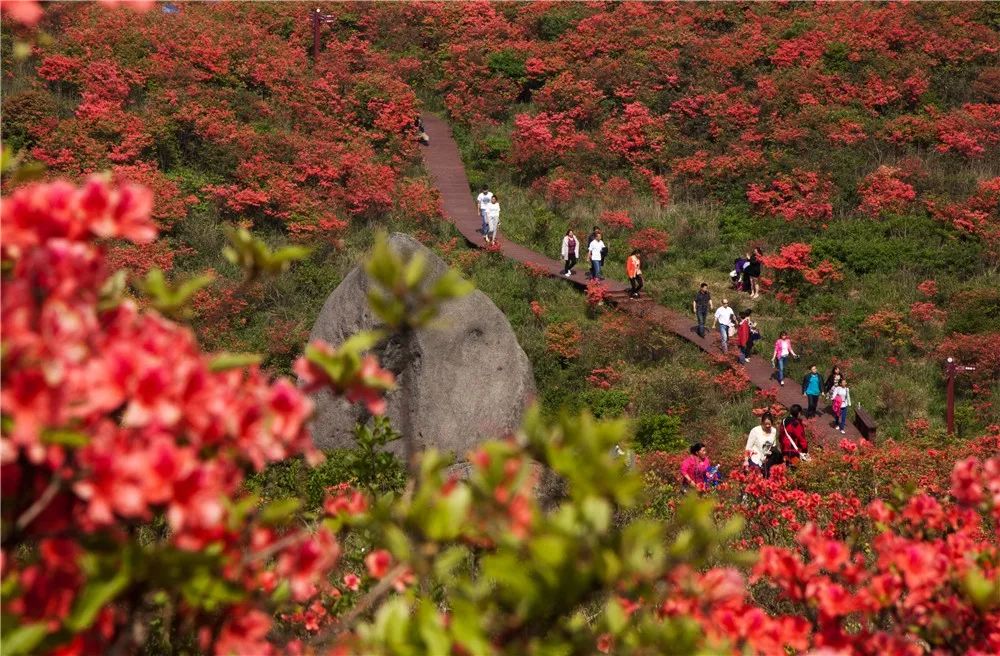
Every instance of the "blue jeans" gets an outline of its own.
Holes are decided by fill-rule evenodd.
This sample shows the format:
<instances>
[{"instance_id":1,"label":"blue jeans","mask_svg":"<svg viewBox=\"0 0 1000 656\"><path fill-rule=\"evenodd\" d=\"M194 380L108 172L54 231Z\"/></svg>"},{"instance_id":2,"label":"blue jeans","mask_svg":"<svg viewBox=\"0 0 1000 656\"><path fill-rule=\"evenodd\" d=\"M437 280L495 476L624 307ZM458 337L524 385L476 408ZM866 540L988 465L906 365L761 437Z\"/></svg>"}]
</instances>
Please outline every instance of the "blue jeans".
<instances>
[{"instance_id":1,"label":"blue jeans","mask_svg":"<svg viewBox=\"0 0 1000 656\"><path fill-rule=\"evenodd\" d=\"M697 331L700 337L705 337L705 328L707 316L707 311L698 310L696 313L697 317L698 326Z\"/></svg>"},{"instance_id":2,"label":"blue jeans","mask_svg":"<svg viewBox=\"0 0 1000 656\"><path fill-rule=\"evenodd\" d=\"M778 372L777 379L779 383L783 382L785 366L788 356L784 356L776 358L776 364Z\"/></svg>"},{"instance_id":3,"label":"blue jeans","mask_svg":"<svg viewBox=\"0 0 1000 656\"><path fill-rule=\"evenodd\" d=\"M744 365L749 357L750 350L749 342L746 346L742 346L738 347L739 362Z\"/></svg>"},{"instance_id":4,"label":"blue jeans","mask_svg":"<svg viewBox=\"0 0 1000 656\"><path fill-rule=\"evenodd\" d=\"M487 215L487 211L484 209L480 209L481 223L481 234L486 235L488 231Z\"/></svg>"},{"instance_id":5,"label":"blue jeans","mask_svg":"<svg viewBox=\"0 0 1000 656\"><path fill-rule=\"evenodd\" d=\"M845 406L840 409L838 421L840 431L845 429L848 412L848 408L849 407Z\"/></svg>"},{"instance_id":6,"label":"blue jeans","mask_svg":"<svg viewBox=\"0 0 1000 656\"><path fill-rule=\"evenodd\" d=\"M592 259L591 262L591 274L592 278L596 279L601 277L601 272L602 260Z\"/></svg>"},{"instance_id":7,"label":"blue jeans","mask_svg":"<svg viewBox=\"0 0 1000 656\"><path fill-rule=\"evenodd\" d=\"M718 328L719 328L721 340L721 345L723 352L728 352L728 341L729 337L728 332L729 326L723 324L719 324Z\"/></svg>"}]
</instances>

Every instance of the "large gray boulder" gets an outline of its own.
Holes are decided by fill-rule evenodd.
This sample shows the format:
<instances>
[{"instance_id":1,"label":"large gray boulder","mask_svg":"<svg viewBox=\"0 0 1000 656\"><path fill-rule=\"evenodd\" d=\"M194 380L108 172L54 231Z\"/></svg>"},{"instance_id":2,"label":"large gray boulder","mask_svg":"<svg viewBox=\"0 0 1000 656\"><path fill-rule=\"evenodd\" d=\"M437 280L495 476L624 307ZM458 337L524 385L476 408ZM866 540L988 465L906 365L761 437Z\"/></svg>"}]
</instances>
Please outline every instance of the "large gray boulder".
<instances>
[{"instance_id":1,"label":"large gray boulder","mask_svg":"<svg viewBox=\"0 0 1000 656\"><path fill-rule=\"evenodd\" d=\"M478 289L465 297L447 302L433 325L416 333L410 367L400 372L404 360L401 344L390 342L378 351L382 366L396 373L398 388L387 396L387 414L396 430L403 428L403 413L407 411L418 450L431 446L454 453L460 460L481 441L506 435L519 426L524 410L536 391L530 362L518 342L504 314ZM318 338L337 346L357 331L379 326L366 300L370 279L360 266L354 268L328 297L310 333L310 341ZM312 428L313 440L319 448L352 447L355 423L366 419L363 409L325 391L312 395L316 408ZM449 268L438 256L408 235L396 233L388 239L391 247L406 258L419 250L427 260L427 282L435 280ZM389 447L402 456L404 447L400 439Z\"/></svg>"}]
</instances>

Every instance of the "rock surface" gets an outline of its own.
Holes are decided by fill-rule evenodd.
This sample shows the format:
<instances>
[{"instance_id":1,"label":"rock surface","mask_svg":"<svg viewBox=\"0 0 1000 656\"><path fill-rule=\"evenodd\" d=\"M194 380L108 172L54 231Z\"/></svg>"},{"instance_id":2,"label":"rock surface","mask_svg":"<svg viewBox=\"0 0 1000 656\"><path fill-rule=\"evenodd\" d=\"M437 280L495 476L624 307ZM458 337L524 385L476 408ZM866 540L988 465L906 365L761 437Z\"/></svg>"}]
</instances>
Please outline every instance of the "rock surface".
<instances>
[{"instance_id":1,"label":"rock surface","mask_svg":"<svg viewBox=\"0 0 1000 656\"><path fill-rule=\"evenodd\" d=\"M416 436L418 450L431 446L454 453L460 460L480 441L505 435L516 428L535 391L531 366L503 313L478 289L467 296L446 303L434 325L418 332L413 342L413 362L404 372L399 369L404 359L400 344L390 342L378 352L383 367L396 372L399 388L387 396L387 413L395 429L400 430L404 412L409 412L410 424ZM366 300L370 280L360 266L354 268L328 297L310 333L310 340L321 339L335 346L359 330L378 327ZM313 395L316 411L312 427L313 440L321 449L352 447L355 422L365 419L362 409L324 391ZM406 257L419 250L427 259L427 281L433 281L447 270L447 263L410 236L396 233L389 238L391 248ZM400 456L404 447L400 439L389 447Z\"/></svg>"}]
</instances>

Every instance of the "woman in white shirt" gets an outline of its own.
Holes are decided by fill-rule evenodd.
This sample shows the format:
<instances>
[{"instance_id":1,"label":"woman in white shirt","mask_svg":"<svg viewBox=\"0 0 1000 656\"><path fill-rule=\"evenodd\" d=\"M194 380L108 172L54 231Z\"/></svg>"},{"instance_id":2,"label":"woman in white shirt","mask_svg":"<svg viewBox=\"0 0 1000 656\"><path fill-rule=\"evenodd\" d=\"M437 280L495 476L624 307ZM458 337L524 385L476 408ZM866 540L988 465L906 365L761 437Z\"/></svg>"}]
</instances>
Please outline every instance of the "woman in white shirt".
<instances>
[{"instance_id":1,"label":"woman in white shirt","mask_svg":"<svg viewBox=\"0 0 1000 656\"><path fill-rule=\"evenodd\" d=\"M588 245L588 259L591 264L591 279L602 280L601 271L603 256L606 246L602 238L602 232L595 229L594 238Z\"/></svg>"},{"instance_id":2,"label":"woman in white shirt","mask_svg":"<svg viewBox=\"0 0 1000 656\"><path fill-rule=\"evenodd\" d=\"M839 382L835 383L830 392L830 398L839 431L843 434L846 434L846 421L848 413L848 409L851 405L850 391L845 379L842 375Z\"/></svg>"},{"instance_id":3,"label":"woman in white shirt","mask_svg":"<svg viewBox=\"0 0 1000 656\"><path fill-rule=\"evenodd\" d=\"M492 194L490 202L487 206L486 210L487 216L487 232L484 238L488 243L494 244L496 243L500 217L500 207L497 196Z\"/></svg>"},{"instance_id":4,"label":"woman in white shirt","mask_svg":"<svg viewBox=\"0 0 1000 656\"><path fill-rule=\"evenodd\" d=\"M770 468L768 460L773 450L777 450L777 430L773 425L773 416L769 413L765 413L761 416L760 425L753 428L749 433L745 449L744 467L755 467L767 478Z\"/></svg>"},{"instance_id":5,"label":"woman in white shirt","mask_svg":"<svg viewBox=\"0 0 1000 656\"><path fill-rule=\"evenodd\" d=\"M564 276L568 277L572 275L572 270L579 258L579 242L573 230L569 229L563 239L561 247L561 256L565 264L563 272Z\"/></svg>"}]
</instances>

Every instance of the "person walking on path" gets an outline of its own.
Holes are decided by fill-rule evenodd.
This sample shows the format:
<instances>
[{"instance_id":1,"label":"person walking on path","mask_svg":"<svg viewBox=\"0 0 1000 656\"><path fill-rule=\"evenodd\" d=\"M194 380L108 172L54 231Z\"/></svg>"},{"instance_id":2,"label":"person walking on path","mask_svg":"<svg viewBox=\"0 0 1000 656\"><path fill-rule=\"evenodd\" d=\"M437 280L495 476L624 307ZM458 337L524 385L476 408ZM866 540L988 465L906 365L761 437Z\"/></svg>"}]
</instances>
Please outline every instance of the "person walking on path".
<instances>
[{"instance_id":1,"label":"person walking on path","mask_svg":"<svg viewBox=\"0 0 1000 656\"><path fill-rule=\"evenodd\" d=\"M836 419L836 424L842 434L846 434L846 422L849 408L852 403L849 388L845 378L841 376L839 382L835 384L830 393L831 405L833 411Z\"/></svg>"},{"instance_id":2,"label":"person walking on path","mask_svg":"<svg viewBox=\"0 0 1000 656\"><path fill-rule=\"evenodd\" d=\"M499 225L500 221L500 206L496 195L491 195L490 201L487 207L487 231L484 238L488 243L493 244L497 243Z\"/></svg>"},{"instance_id":3,"label":"person walking on path","mask_svg":"<svg viewBox=\"0 0 1000 656\"><path fill-rule=\"evenodd\" d=\"M626 271L629 281L631 289L630 294L631 298L638 298L643 287L644 283L641 268L641 262L640 255L638 250L633 250L630 255L626 263Z\"/></svg>"},{"instance_id":4,"label":"person walking on path","mask_svg":"<svg viewBox=\"0 0 1000 656\"><path fill-rule=\"evenodd\" d=\"M842 372L839 366L834 365L824 384L823 391L829 398L833 388L837 383L839 383L842 377Z\"/></svg>"},{"instance_id":5,"label":"person walking on path","mask_svg":"<svg viewBox=\"0 0 1000 656\"><path fill-rule=\"evenodd\" d=\"M785 369L787 361L789 355L797 359L798 355L794 352L787 331L782 331L778 340L776 340L774 350L771 361L772 366L776 367L778 371L777 378L779 385L784 386Z\"/></svg>"},{"instance_id":6,"label":"person walking on path","mask_svg":"<svg viewBox=\"0 0 1000 656\"><path fill-rule=\"evenodd\" d=\"M759 247L754 249L747 264L744 269L744 291L749 291L752 299L758 298L759 294L759 285L758 280L761 274L761 263L762 251Z\"/></svg>"},{"instance_id":7,"label":"person walking on path","mask_svg":"<svg viewBox=\"0 0 1000 656\"><path fill-rule=\"evenodd\" d=\"M488 188L484 186L479 194L476 198L477 206L478 206L481 219L481 233L484 237L487 233L488 225L487 221L488 209L492 195Z\"/></svg>"},{"instance_id":8,"label":"person walking on path","mask_svg":"<svg viewBox=\"0 0 1000 656\"><path fill-rule=\"evenodd\" d=\"M599 229L595 229L594 235L594 239L589 242L588 247L588 257L591 267L591 279L598 280L603 280L601 269L605 253L608 251L602 238L602 234Z\"/></svg>"},{"instance_id":9,"label":"person walking on path","mask_svg":"<svg viewBox=\"0 0 1000 656\"><path fill-rule=\"evenodd\" d=\"M562 274L567 277L571 276L573 272L572 270L579 258L579 243L573 230L568 229L562 241L561 254L565 264Z\"/></svg>"},{"instance_id":10,"label":"person walking on path","mask_svg":"<svg viewBox=\"0 0 1000 656\"><path fill-rule=\"evenodd\" d=\"M802 392L808 401L808 405L806 413L806 418L811 418L816 416L819 397L823 390L823 382L816 365L812 365L809 371L804 377L802 381Z\"/></svg>"},{"instance_id":11,"label":"person walking on path","mask_svg":"<svg viewBox=\"0 0 1000 656\"><path fill-rule=\"evenodd\" d=\"M767 411L760 418L760 425L756 426L749 432L745 450L744 468L751 467L759 471L766 479L769 475L772 452L778 451L777 432L773 425L773 415Z\"/></svg>"},{"instance_id":12,"label":"person walking on path","mask_svg":"<svg viewBox=\"0 0 1000 656\"><path fill-rule=\"evenodd\" d=\"M711 295L708 289L708 284L703 282L700 286L699 291L697 292L693 301L693 310L696 315L697 321L697 332L701 338L705 338L707 316L709 311L714 310L714 305L711 299Z\"/></svg>"},{"instance_id":13,"label":"person walking on path","mask_svg":"<svg viewBox=\"0 0 1000 656\"><path fill-rule=\"evenodd\" d=\"M751 323L750 316L753 310L747 309L742 311L740 315L741 319L737 327L736 335L736 339L739 351L738 352L739 361L742 365L749 361L750 349L752 344L751 339Z\"/></svg>"},{"instance_id":14,"label":"person walking on path","mask_svg":"<svg viewBox=\"0 0 1000 656\"><path fill-rule=\"evenodd\" d=\"M715 311L712 328L714 329L718 326L721 339L721 349L723 353L728 353L728 341L731 334L735 335L735 314L728 304L728 299L724 298L720 307Z\"/></svg>"},{"instance_id":15,"label":"person walking on path","mask_svg":"<svg viewBox=\"0 0 1000 656\"><path fill-rule=\"evenodd\" d=\"M689 456L685 457L681 464L680 468L682 489L703 487L706 482L706 476L707 472L710 467L710 461L707 455L707 450L703 444L699 442L692 445L689 449Z\"/></svg>"},{"instance_id":16,"label":"person walking on path","mask_svg":"<svg viewBox=\"0 0 1000 656\"><path fill-rule=\"evenodd\" d=\"M805 433L805 427L800 417L803 408L798 404L793 404L789 410L789 416L782 420L779 438L783 462L789 467L793 466L800 460L805 461L809 460L807 443Z\"/></svg>"}]
</instances>

